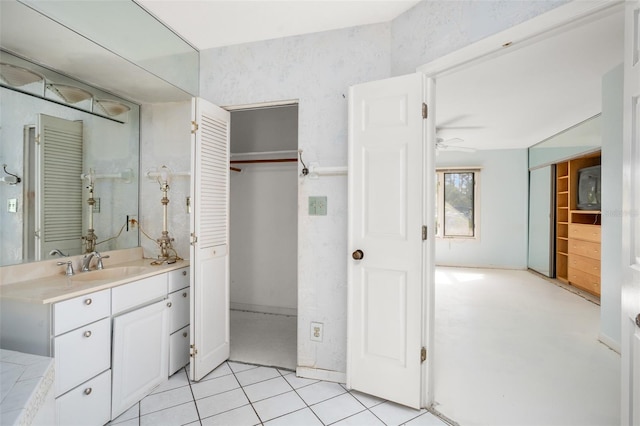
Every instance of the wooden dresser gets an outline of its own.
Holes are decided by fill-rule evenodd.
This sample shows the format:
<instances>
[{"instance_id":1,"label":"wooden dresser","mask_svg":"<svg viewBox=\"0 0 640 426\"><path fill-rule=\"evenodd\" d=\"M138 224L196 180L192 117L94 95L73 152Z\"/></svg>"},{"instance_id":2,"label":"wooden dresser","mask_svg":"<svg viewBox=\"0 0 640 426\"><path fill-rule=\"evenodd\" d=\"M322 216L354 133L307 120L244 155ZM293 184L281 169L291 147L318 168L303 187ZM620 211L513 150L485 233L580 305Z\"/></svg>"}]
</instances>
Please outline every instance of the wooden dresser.
<instances>
[{"instance_id":1,"label":"wooden dresser","mask_svg":"<svg viewBox=\"0 0 640 426\"><path fill-rule=\"evenodd\" d=\"M570 223L569 228L568 259L568 281L573 285L596 295L600 295L601 255L601 227L597 225Z\"/></svg>"}]
</instances>

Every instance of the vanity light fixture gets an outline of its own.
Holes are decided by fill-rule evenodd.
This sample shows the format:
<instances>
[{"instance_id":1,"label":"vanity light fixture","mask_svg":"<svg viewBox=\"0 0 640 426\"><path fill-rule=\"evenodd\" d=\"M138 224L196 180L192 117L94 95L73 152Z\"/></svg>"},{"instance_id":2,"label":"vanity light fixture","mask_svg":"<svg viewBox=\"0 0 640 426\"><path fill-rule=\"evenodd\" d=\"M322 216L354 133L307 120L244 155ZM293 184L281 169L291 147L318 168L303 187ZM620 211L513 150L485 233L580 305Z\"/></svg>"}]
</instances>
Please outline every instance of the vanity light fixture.
<instances>
[{"instance_id":1,"label":"vanity light fixture","mask_svg":"<svg viewBox=\"0 0 640 426\"><path fill-rule=\"evenodd\" d=\"M130 107L122 103L116 101L110 100L104 100L96 99L95 102L107 115L112 117L117 116L129 111Z\"/></svg>"},{"instance_id":2,"label":"vanity light fixture","mask_svg":"<svg viewBox=\"0 0 640 426\"><path fill-rule=\"evenodd\" d=\"M29 70L25 68L6 63L0 63L0 77L2 81L11 86L16 87L24 86L32 83L44 81L44 77L36 72Z\"/></svg>"},{"instance_id":3,"label":"vanity light fixture","mask_svg":"<svg viewBox=\"0 0 640 426\"><path fill-rule=\"evenodd\" d=\"M67 103L71 104L75 104L85 100L93 98L93 95L89 92L83 89L73 86L58 84L51 83L47 84L47 88L53 92Z\"/></svg>"}]
</instances>

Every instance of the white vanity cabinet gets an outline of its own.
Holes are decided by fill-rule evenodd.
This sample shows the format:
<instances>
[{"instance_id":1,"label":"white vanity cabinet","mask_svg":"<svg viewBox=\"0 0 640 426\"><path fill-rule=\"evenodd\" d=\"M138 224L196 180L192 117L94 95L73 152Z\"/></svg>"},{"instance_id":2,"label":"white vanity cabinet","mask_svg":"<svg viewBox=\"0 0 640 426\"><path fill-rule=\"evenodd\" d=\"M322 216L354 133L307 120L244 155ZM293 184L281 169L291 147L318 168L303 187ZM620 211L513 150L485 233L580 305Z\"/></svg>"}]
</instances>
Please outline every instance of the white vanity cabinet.
<instances>
[{"instance_id":1,"label":"white vanity cabinet","mask_svg":"<svg viewBox=\"0 0 640 426\"><path fill-rule=\"evenodd\" d=\"M168 375L169 320L167 294L167 274L161 274L118 287L112 288L113 341L111 418L114 419L140 400L166 379Z\"/></svg>"},{"instance_id":2,"label":"white vanity cabinet","mask_svg":"<svg viewBox=\"0 0 640 426\"><path fill-rule=\"evenodd\" d=\"M189 362L189 346L190 342L189 327L190 300L189 275L189 267L168 272L169 299L169 331L170 335L169 340L169 375L173 374Z\"/></svg>"},{"instance_id":3,"label":"white vanity cabinet","mask_svg":"<svg viewBox=\"0 0 640 426\"><path fill-rule=\"evenodd\" d=\"M59 425L75 424L100 425L110 421L110 411L111 389L110 385L111 371L111 335L110 312L110 290L106 289L98 292L53 304L53 354L55 361L55 374L56 420Z\"/></svg>"}]
</instances>

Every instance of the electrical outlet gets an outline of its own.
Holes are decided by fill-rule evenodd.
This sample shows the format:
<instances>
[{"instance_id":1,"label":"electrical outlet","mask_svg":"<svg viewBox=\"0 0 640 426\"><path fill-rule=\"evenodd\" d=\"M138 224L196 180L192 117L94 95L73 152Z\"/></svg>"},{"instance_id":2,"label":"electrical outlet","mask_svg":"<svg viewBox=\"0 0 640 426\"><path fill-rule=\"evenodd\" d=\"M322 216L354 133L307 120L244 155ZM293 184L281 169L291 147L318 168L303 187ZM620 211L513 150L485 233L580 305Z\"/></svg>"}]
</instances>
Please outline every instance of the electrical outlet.
<instances>
[{"instance_id":1,"label":"electrical outlet","mask_svg":"<svg viewBox=\"0 0 640 426\"><path fill-rule=\"evenodd\" d=\"M327 216L327 196L309 196L309 215L316 215Z\"/></svg>"},{"instance_id":2,"label":"electrical outlet","mask_svg":"<svg viewBox=\"0 0 640 426\"><path fill-rule=\"evenodd\" d=\"M7 200L7 211L10 213L17 213L17 198L12 198Z\"/></svg>"},{"instance_id":3,"label":"electrical outlet","mask_svg":"<svg viewBox=\"0 0 640 426\"><path fill-rule=\"evenodd\" d=\"M323 340L323 323L315 322L311 322L311 330L310 339L313 341L322 342Z\"/></svg>"}]
</instances>

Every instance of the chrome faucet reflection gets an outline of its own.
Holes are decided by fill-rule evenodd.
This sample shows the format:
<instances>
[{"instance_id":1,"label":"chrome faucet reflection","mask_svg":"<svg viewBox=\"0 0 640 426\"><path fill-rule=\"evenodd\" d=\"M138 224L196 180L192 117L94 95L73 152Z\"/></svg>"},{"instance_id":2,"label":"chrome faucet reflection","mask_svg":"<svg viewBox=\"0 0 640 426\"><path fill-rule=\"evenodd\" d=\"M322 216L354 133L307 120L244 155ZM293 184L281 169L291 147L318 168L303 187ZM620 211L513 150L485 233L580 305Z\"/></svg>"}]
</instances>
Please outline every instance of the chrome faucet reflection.
<instances>
[{"instance_id":1,"label":"chrome faucet reflection","mask_svg":"<svg viewBox=\"0 0 640 426\"><path fill-rule=\"evenodd\" d=\"M103 263L103 259L111 257L109 255L103 256L97 250L92 252L84 255L82 262L82 272L86 272L90 271L90 264L93 257L95 256L97 260L96 269L100 270L104 268Z\"/></svg>"},{"instance_id":2,"label":"chrome faucet reflection","mask_svg":"<svg viewBox=\"0 0 640 426\"><path fill-rule=\"evenodd\" d=\"M69 257L69 255L64 254L61 250L57 249L54 249L49 252L50 257L51 256L58 255L64 257Z\"/></svg>"}]
</instances>

